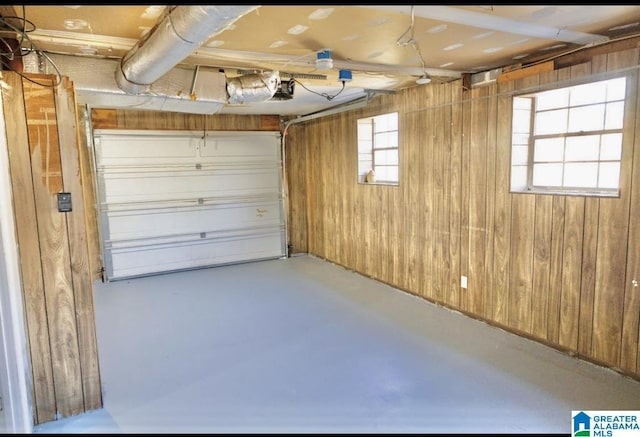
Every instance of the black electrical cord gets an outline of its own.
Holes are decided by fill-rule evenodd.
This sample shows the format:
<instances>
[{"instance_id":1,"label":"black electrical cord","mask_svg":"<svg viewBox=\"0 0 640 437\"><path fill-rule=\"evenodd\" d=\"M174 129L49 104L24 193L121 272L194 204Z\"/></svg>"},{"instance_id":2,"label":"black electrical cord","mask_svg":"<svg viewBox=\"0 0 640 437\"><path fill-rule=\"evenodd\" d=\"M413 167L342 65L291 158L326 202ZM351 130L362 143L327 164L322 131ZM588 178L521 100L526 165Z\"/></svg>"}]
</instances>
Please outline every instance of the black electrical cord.
<instances>
[{"instance_id":1,"label":"black electrical cord","mask_svg":"<svg viewBox=\"0 0 640 437\"><path fill-rule=\"evenodd\" d=\"M17 48L13 49L5 39L0 37L5 46L10 49L8 52L0 52L0 62L8 69L16 73L26 80L40 86L54 88L62 83L62 75L58 68L45 52L39 49L33 41L29 38L28 33L36 30L35 24L26 18L26 12L24 4L22 8L23 17L14 16L0 17L0 23L16 32L19 36ZM50 63L56 71L56 81L52 84L44 84L30 78L21 72L16 70L13 66L6 62L4 58L11 60L19 50L20 56L24 56L33 52L40 54ZM22 30L8 22L9 19L17 19L22 21ZM31 47L27 48L23 47L25 40L29 42ZM32 27L27 30L27 24Z\"/></svg>"},{"instance_id":2,"label":"black electrical cord","mask_svg":"<svg viewBox=\"0 0 640 437\"><path fill-rule=\"evenodd\" d=\"M342 93L342 92L345 88L346 81L342 80L342 88L336 94L332 95L330 95L326 93L318 93L314 91L309 89L296 79L294 78L295 82L299 84L301 86L306 90L314 94L321 96L325 98L329 101L333 100L337 96Z\"/></svg>"}]
</instances>

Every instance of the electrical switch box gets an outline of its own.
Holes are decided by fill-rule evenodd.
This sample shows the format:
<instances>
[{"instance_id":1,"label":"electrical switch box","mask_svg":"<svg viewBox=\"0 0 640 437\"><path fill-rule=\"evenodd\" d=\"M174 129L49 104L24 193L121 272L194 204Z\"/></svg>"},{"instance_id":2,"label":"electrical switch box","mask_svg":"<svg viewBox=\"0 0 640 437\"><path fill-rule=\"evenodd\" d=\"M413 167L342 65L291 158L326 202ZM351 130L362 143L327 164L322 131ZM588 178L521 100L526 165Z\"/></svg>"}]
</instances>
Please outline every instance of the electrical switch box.
<instances>
[{"instance_id":1,"label":"electrical switch box","mask_svg":"<svg viewBox=\"0 0 640 437\"><path fill-rule=\"evenodd\" d=\"M64 193L58 193L57 196L58 211L61 212L68 212L72 211L71 194L72 193L66 193L62 192Z\"/></svg>"}]
</instances>

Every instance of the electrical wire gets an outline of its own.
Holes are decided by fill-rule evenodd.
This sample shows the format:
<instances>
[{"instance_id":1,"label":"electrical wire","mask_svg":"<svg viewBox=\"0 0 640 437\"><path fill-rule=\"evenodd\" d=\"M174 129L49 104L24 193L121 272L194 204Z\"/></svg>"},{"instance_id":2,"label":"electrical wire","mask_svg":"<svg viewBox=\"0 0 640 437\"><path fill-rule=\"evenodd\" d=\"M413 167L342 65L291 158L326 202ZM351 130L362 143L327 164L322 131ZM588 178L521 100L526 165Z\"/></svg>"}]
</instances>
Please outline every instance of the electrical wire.
<instances>
[{"instance_id":1,"label":"electrical wire","mask_svg":"<svg viewBox=\"0 0 640 437\"><path fill-rule=\"evenodd\" d=\"M34 31L36 27L34 23L26 19L25 12L25 6L22 5L23 17L13 16L4 16L0 17L0 23L18 33L20 37L18 41L18 46L14 49L10 46L4 38L0 37L3 43L10 49L9 52L0 52L0 56L7 56L11 61L19 49L23 54L27 54L31 51L22 47L22 44L25 38L26 33ZM22 28L17 28L8 21L13 19L22 20ZM31 29L27 29L27 24L31 25Z\"/></svg>"},{"instance_id":2,"label":"electrical wire","mask_svg":"<svg viewBox=\"0 0 640 437\"><path fill-rule=\"evenodd\" d=\"M396 41L396 45L404 47L410 44L416 52L421 62L424 77L425 76L429 76L426 71L426 67L425 62L420 50L417 42L414 37L414 28L415 18L414 9L414 5L411 5L411 24L400 37ZM405 37L410 31L410 37L406 41L402 41Z\"/></svg>"},{"instance_id":3,"label":"electrical wire","mask_svg":"<svg viewBox=\"0 0 640 437\"><path fill-rule=\"evenodd\" d=\"M341 81L342 83L342 88L336 94L332 95L330 95L326 93L319 93L309 89L309 88L305 87L301 82L294 78L294 81L304 88L306 90L312 93L323 97L330 101L332 100L339 95L340 95L345 88L346 81Z\"/></svg>"},{"instance_id":4,"label":"electrical wire","mask_svg":"<svg viewBox=\"0 0 640 437\"><path fill-rule=\"evenodd\" d=\"M28 33L36 30L35 24L26 18L26 9L24 5L22 7L22 17L14 16L0 17L0 24L10 28L18 34L18 46L13 50L10 45L4 38L0 38L5 45L12 50L8 52L0 52L0 61L7 69L16 73L26 80L40 86L54 88L58 86L62 83L62 75L56 64L53 61L44 51L40 50L34 42L29 38ZM12 61L19 50L21 56L25 56L33 52L37 53L47 60L56 71L56 79L53 84L49 84L41 83L31 78L17 70L4 59L5 57ZM22 29L18 28L6 20L17 19L22 21ZM29 42L30 47L23 47L25 40ZM31 25L31 29L27 29L27 24Z\"/></svg>"}]
</instances>

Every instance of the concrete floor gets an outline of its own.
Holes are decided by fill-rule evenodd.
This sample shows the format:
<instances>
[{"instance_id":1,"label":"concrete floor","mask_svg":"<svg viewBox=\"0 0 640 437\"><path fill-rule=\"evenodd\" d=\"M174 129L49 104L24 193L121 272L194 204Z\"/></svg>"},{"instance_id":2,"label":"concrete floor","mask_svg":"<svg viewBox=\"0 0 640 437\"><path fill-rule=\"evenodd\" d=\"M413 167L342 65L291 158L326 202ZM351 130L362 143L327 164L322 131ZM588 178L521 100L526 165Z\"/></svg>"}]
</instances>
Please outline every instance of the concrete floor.
<instances>
[{"instance_id":1,"label":"concrete floor","mask_svg":"<svg viewBox=\"0 0 640 437\"><path fill-rule=\"evenodd\" d=\"M35 433L560 433L571 433L571 410L640 410L640 382L440 307L314 257L300 256L284 259L206 269L94 285L99 355L104 395L103 409L36 426Z\"/></svg>"}]
</instances>

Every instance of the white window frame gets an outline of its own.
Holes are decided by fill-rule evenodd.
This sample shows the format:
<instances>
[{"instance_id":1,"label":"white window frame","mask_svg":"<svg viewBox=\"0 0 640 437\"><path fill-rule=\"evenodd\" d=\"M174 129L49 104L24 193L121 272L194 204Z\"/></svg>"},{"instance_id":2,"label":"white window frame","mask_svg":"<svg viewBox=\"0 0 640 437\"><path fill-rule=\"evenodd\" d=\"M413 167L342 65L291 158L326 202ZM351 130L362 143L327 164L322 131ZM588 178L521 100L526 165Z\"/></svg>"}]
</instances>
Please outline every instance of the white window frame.
<instances>
[{"instance_id":1,"label":"white window frame","mask_svg":"<svg viewBox=\"0 0 640 437\"><path fill-rule=\"evenodd\" d=\"M512 125L511 192L526 192L535 193L615 197L619 196L622 166L622 155L624 123L626 107L626 76L607 79L514 96L512 109L513 119ZM602 100L588 100L584 102L575 102L574 98L587 86L597 87L614 81L624 81L624 91L613 97L606 94L613 88L608 88ZM592 130L578 130L571 128L572 114L576 114L581 110L595 109L602 106L602 117L595 119L602 122L602 127L597 126ZM545 113L550 114L554 111L558 113L562 111L566 112L566 127L563 131L541 132L535 124L538 117L538 124ZM585 168L591 167L591 171L586 173L595 175L595 182L587 186L578 184L572 185L566 178L565 169L570 166L576 167L581 165ZM538 107L539 98L547 91L555 92L564 90L567 94L566 104L543 108ZM561 179L556 183L546 184L536 183L533 167L538 166L558 169L556 175ZM593 141L592 147L596 148L597 158L567 158L567 150L580 152L580 148L589 140ZM562 158L536 158L536 151L542 151L542 141L561 142L561 150L552 149L554 154L560 154ZM607 110L611 111L617 106L622 108L618 113L617 124L610 121L607 117ZM617 178L616 182L602 180L611 171L615 172L612 177ZM603 151L609 152L618 148L616 156L603 156ZM605 150L604 142L608 139L613 141Z\"/></svg>"},{"instance_id":2,"label":"white window frame","mask_svg":"<svg viewBox=\"0 0 640 437\"><path fill-rule=\"evenodd\" d=\"M399 185L400 175L400 169L399 118L399 112L391 112L374 116L357 119L358 160L358 183L367 184ZM382 164L376 164L375 159L375 151L396 151L395 164L384 163ZM395 124L395 129L376 130L376 121L386 117L395 117L395 121L391 124ZM383 135L395 135L394 141L396 146L376 146L376 139ZM397 179L385 179L381 176L380 167L395 167L398 176ZM373 170L375 174L375 182L367 182L367 175L370 170ZM366 129L370 129L370 131L363 135Z\"/></svg>"}]
</instances>

